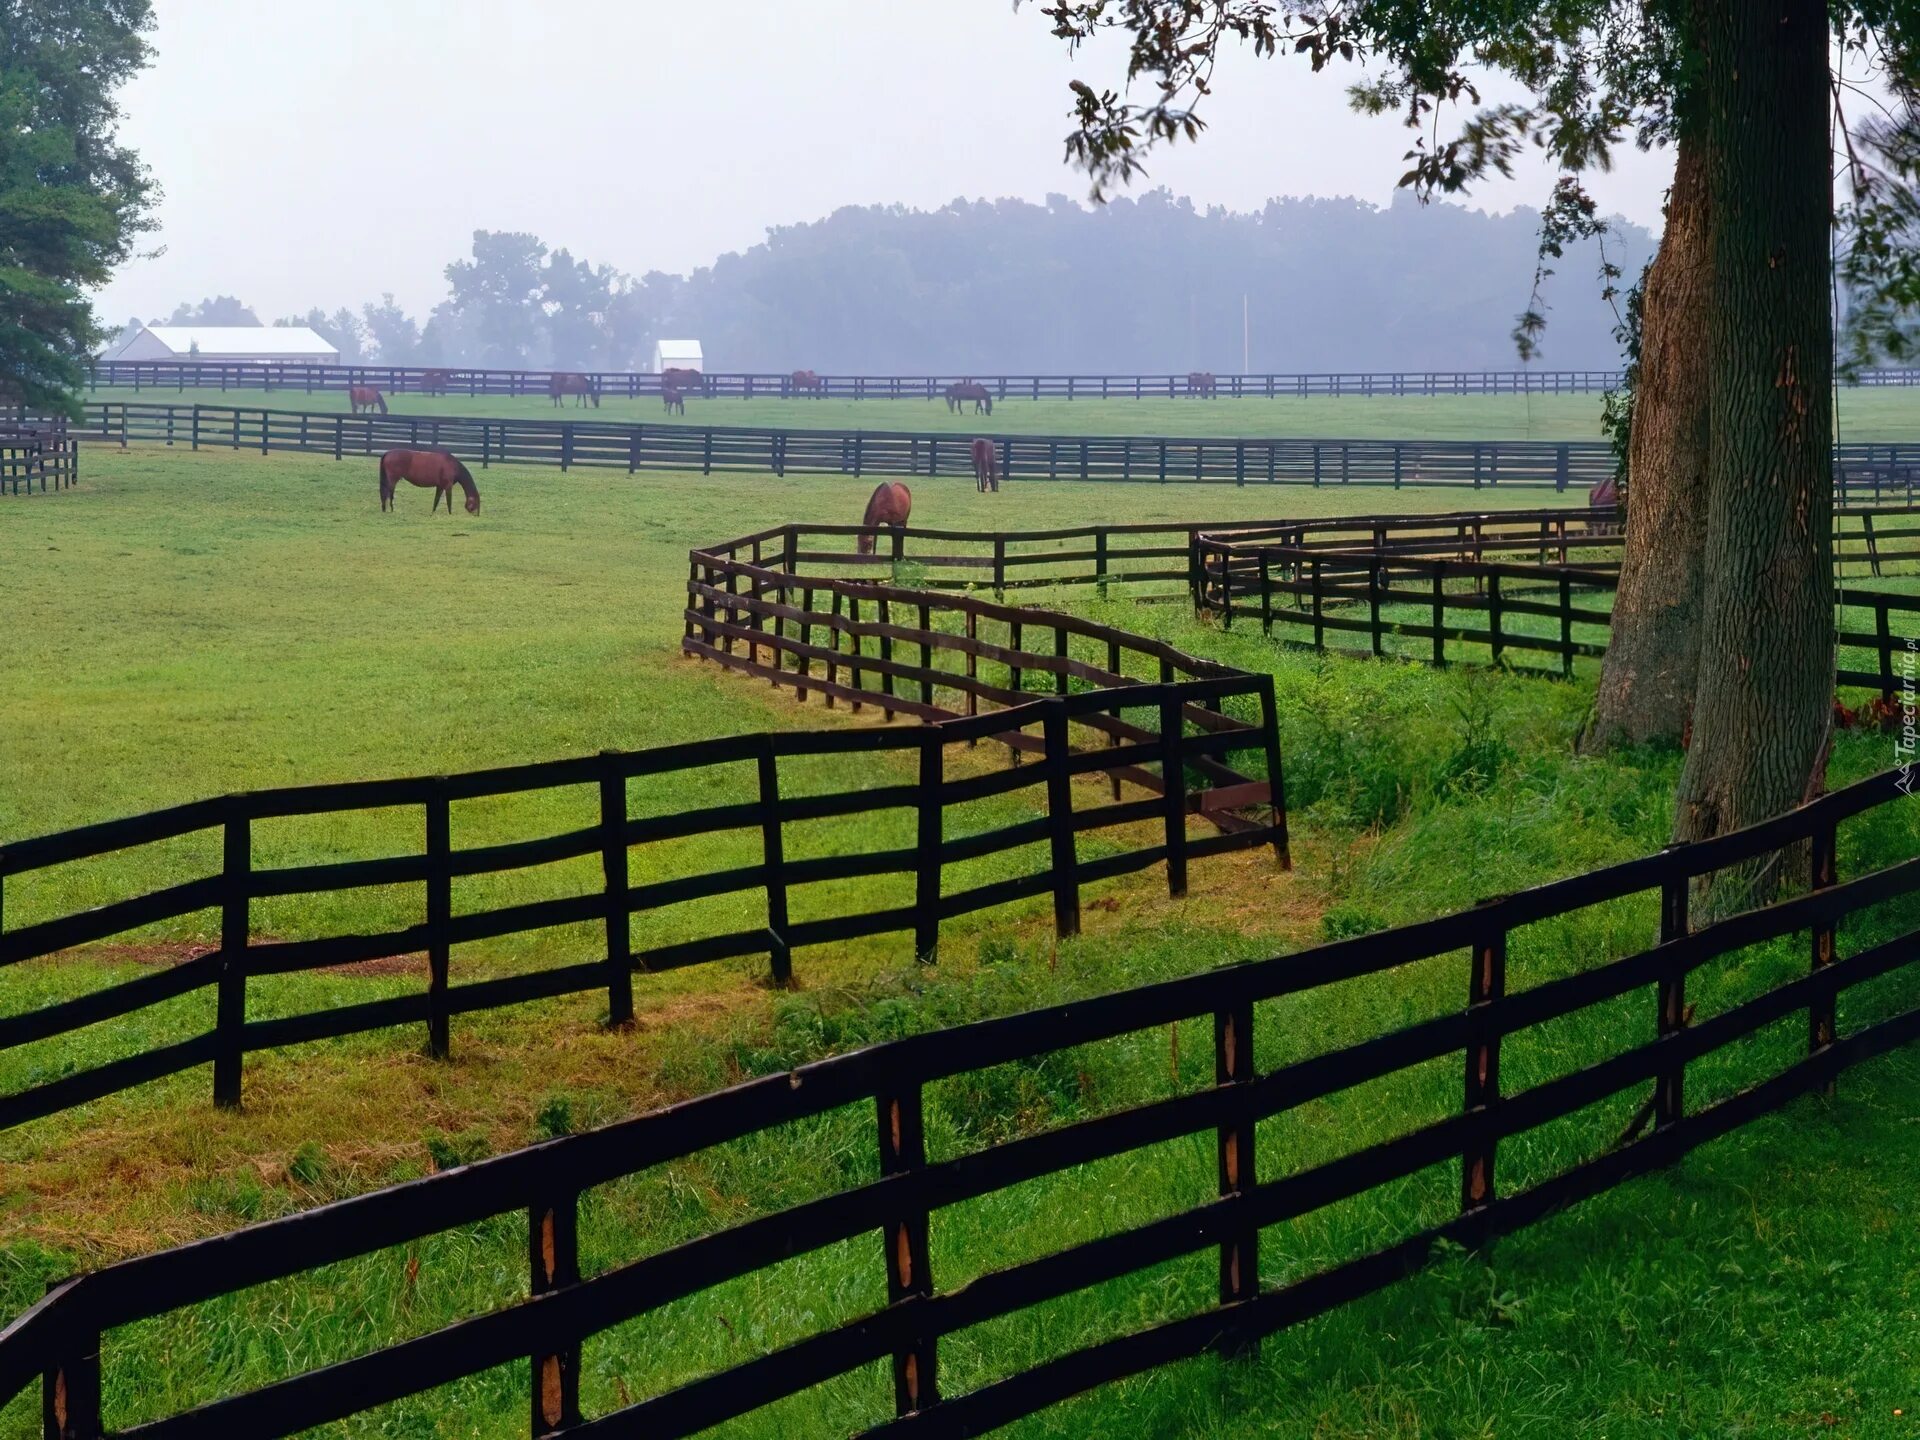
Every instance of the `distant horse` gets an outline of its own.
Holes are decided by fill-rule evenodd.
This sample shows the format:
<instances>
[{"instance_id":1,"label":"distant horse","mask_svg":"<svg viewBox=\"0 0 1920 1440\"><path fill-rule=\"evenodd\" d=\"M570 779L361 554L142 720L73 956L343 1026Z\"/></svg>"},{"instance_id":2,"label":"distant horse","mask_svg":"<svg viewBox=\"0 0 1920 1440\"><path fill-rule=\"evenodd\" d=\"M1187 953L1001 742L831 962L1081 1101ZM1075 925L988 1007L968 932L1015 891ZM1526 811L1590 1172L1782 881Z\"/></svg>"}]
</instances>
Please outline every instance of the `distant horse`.
<instances>
[{"instance_id":1,"label":"distant horse","mask_svg":"<svg viewBox=\"0 0 1920 1440\"><path fill-rule=\"evenodd\" d=\"M960 412L965 402L971 400L974 404L974 413L992 414L992 396L985 386L970 380L952 384L944 393L950 412Z\"/></svg>"},{"instance_id":2,"label":"distant horse","mask_svg":"<svg viewBox=\"0 0 1920 1440\"><path fill-rule=\"evenodd\" d=\"M857 552L864 555L875 553L876 539L873 528L884 524L904 529L910 515L911 495L907 486L899 482L882 482L872 494L860 523L867 529L857 538Z\"/></svg>"},{"instance_id":3,"label":"distant horse","mask_svg":"<svg viewBox=\"0 0 1920 1440\"><path fill-rule=\"evenodd\" d=\"M377 409L383 416L389 413L387 404L382 393L377 387L354 385L349 387L349 399L352 413L358 414L364 409L368 410Z\"/></svg>"},{"instance_id":4,"label":"distant horse","mask_svg":"<svg viewBox=\"0 0 1920 1440\"><path fill-rule=\"evenodd\" d=\"M452 486L459 485L465 494L465 509L470 514L478 513L480 506L479 491L466 465L446 450L394 449L381 455L379 470L379 487L382 511L394 509L395 488L401 480L437 490L432 509L437 511L442 496L446 499L448 515L452 510Z\"/></svg>"},{"instance_id":5,"label":"distant horse","mask_svg":"<svg viewBox=\"0 0 1920 1440\"><path fill-rule=\"evenodd\" d=\"M824 397L826 393L825 381L819 375L810 370L795 370L791 376L791 388L796 393L807 393L817 397Z\"/></svg>"},{"instance_id":6,"label":"distant horse","mask_svg":"<svg viewBox=\"0 0 1920 1440\"><path fill-rule=\"evenodd\" d=\"M451 386L451 371L447 369L425 369L421 374L419 389L422 394L445 395Z\"/></svg>"},{"instance_id":7,"label":"distant horse","mask_svg":"<svg viewBox=\"0 0 1920 1440\"><path fill-rule=\"evenodd\" d=\"M555 406L563 405L563 396L572 395L578 397L577 404L584 409L590 396L594 407L599 408L600 398L598 385L587 375L568 372L555 372L549 377L548 393Z\"/></svg>"},{"instance_id":8,"label":"distant horse","mask_svg":"<svg viewBox=\"0 0 1920 1440\"><path fill-rule=\"evenodd\" d=\"M984 438L976 438L971 443L971 455L978 491L983 492L990 490L997 493L999 489L999 478L996 448L991 440Z\"/></svg>"},{"instance_id":9,"label":"distant horse","mask_svg":"<svg viewBox=\"0 0 1920 1440\"><path fill-rule=\"evenodd\" d=\"M684 396L679 389L670 386L663 387L662 394L664 407L670 413L675 412L685 415Z\"/></svg>"},{"instance_id":10,"label":"distant horse","mask_svg":"<svg viewBox=\"0 0 1920 1440\"><path fill-rule=\"evenodd\" d=\"M1588 502L1590 509L1616 509L1620 504L1619 488L1616 477L1608 476L1590 488ZM1588 534L1610 535L1621 532L1624 527L1621 520L1604 520L1596 524L1590 524L1585 528Z\"/></svg>"},{"instance_id":11,"label":"distant horse","mask_svg":"<svg viewBox=\"0 0 1920 1440\"><path fill-rule=\"evenodd\" d=\"M1213 372L1190 372L1187 377L1187 390L1190 397L1203 398L1215 398L1217 393L1217 382Z\"/></svg>"},{"instance_id":12,"label":"distant horse","mask_svg":"<svg viewBox=\"0 0 1920 1440\"><path fill-rule=\"evenodd\" d=\"M677 390L684 394L702 389L703 382L701 372L690 368L668 367L661 372L661 382L663 387Z\"/></svg>"}]
</instances>

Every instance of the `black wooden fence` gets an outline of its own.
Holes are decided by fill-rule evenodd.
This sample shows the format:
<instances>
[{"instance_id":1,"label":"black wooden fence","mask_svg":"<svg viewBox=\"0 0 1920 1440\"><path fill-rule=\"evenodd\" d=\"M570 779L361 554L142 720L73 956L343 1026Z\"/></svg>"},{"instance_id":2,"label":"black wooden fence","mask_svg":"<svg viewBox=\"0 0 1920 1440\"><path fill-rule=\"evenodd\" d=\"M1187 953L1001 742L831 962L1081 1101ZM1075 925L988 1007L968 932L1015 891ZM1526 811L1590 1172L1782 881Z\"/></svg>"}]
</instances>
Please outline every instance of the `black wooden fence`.
<instances>
[{"instance_id":1,"label":"black wooden fence","mask_svg":"<svg viewBox=\"0 0 1920 1440\"><path fill-rule=\"evenodd\" d=\"M639 470L972 477L969 433L704 426L605 420L337 413L175 403L93 402L78 433L107 440L365 458L395 447L444 447L480 467L500 463ZM1602 441L1324 439L992 434L1002 479L1253 485L1527 488L1585 491L1614 474L1615 455ZM1835 447L1836 494L1844 501L1914 500L1920 479L1920 442L1850 442Z\"/></svg>"},{"instance_id":2,"label":"black wooden fence","mask_svg":"<svg viewBox=\"0 0 1920 1440\"><path fill-rule=\"evenodd\" d=\"M120 361L95 363L90 379L92 388L294 390L307 392L370 384L390 393L547 396L553 374L584 374L604 397L659 396L662 378L656 373L616 371L565 372L465 367L398 367L277 362ZM937 375L903 376L819 374L817 387L797 387L791 372L719 372L702 375L696 393L710 397L932 400L958 381L977 381L1000 399L1126 399L1183 398L1196 395L1188 373L1117 375ZM1332 372L1212 376L1218 396L1276 398L1599 393L1620 385L1619 371L1502 371ZM1870 388L1907 387L1920 383L1920 370L1891 368L1865 372L1849 383Z\"/></svg>"},{"instance_id":3,"label":"black wooden fence","mask_svg":"<svg viewBox=\"0 0 1920 1440\"><path fill-rule=\"evenodd\" d=\"M92 388L323 390L370 384L390 393L545 396L554 374L583 374L603 397L659 396L662 382L658 373L614 371L567 372L461 367L398 367L270 362L98 361L89 380ZM702 375L691 393L709 397L934 400L955 382L973 381L984 385L996 399L1110 399L1201 398L1188 373L1117 375L936 375L898 376L819 374L817 386L796 385L792 372L718 372ZM1619 371L1526 371L1274 373L1212 376L1216 396L1276 398L1598 393L1620 384ZM1916 371L1880 371L1860 383L1912 385Z\"/></svg>"},{"instance_id":4,"label":"black wooden fence","mask_svg":"<svg viewBox=\"0 0 1920 1440\"><path fill-rule=\"evenodd\" d=\"M1501 512L1416 517L1374 516L1223 529L1195 535L1195 602L1230 628L1236 619L1257 618L1264 632L1321 651L1424 660L1437 666L1466 661L1529 669L1529 657L1550 656L1549 669L1570 676L1576 660L1605 654L1622 541L1614 511ZM1848 578L1911 573L1920 556L1920 506L1835 511L1838 684L1874 688L1890 706L1905 680L1895 656L1904 656L1908 637L1920 634L1920 596L1867 588ZM1849 611L1871 614L1872 631L1855 628Z\"/></svg>"},{"instance_id":5,"label":"black wooden fence","mask_svg":"<svg viewBox=\"0 0 1920 1440\"><path fill-rule=\"evenodd\" d=\"M0 493L32 493L37 480L41 492L63 489L76 484L79 473L79 444L65 423L53 421L0 422Z\"/></svg>"},{"instance_id":6,"label":"black wooden fence","mask_svg":"<svg viewBox=\"0 0 1920 1440\"><path fill-rule=\"evenodd\" d=\"M87 405L86 433L100 439L247 450L369 456L394 447L443 447L480 466L503 463L640 470L972 476L971 434L711 426L604 420L310 412L192 404L97 402ZM995 435L1001 478L1241 484L1531 486L1586 489L1613 472L1612 450L1602 442L1333 440ZM1912 469L1920 472L1920 445L1905 447Z\"/></svg>"},{"instance_id":7,"label":"black wooden fence","mask_svg":"<svg viewBox=\"0 0 1920 1440\"><path fill-rule=\"evenodd\" d=\"M1842 922L1920 891L1920 858L1841 882L1836 873L1837 829L1850 818L1909 800L1891 771L1751 829L1558 881L1429 922L1036 1011L923 1034L769 1076L637 1118L66 1279L0 1334L0 1399L41 1378L49 1434L88 1440L104 1434L100 1375L117 1330L209 1300L502 1215L525 1214L531 1279L527 1297L427 1333L141 1424L136 1433L160 1437L290 1436L513 1361L526 1361L531 1432L687 1436L864 1367L891 1362L895 1419L876 1408L869 1436L972 1436L1117 1378L1206 1352L1243 1353L1267 1335L1387 1286L1426 1264L1442 1241L1477 1245L1674 1160L1920 1035L1910 990L1878 987L1857 1013L1855 987L1910 971L1920 952L1911 930L1841 953ZM849 1105L872 1106L876 1139L870 1180L585 1276L576 1235L582 1192L651 1167ZM866 1234L885 1275L887 1304L741 1362L587 1418L579 1395L584 1346L615 1326L731 1280ZM927 1087L945 1079L1198 1018L1213 1019L1215 1084L935 1161L927 1155L922 1106ZM960 1287L943 1289L933 1212L1085 1164L1198 1134L1215 1137L1218 1199L996 1268ZM1211 1251L1219 1256L1218 1305L1082 1346L957 1395L941 1375L943 1337L1178 1259ZM1291 1035L1286 1000L1415 961L1459 956L1465 1007L1262 1071L1255 1058L1258 1034L1272 1024ZM1262 1136L1300 1107L1450 1059L1465 1074L1458 1109L1383 1140L1332 1138L1332 1155L1276 1175L1261 1163ZM1458 1183L1457 1211L1445 1221L1410 1220L1381 1248L1266 1284L1258 1264L1263 1230L1417 1176ZM1658 943L1533 985L1509 984L1507 950L1516 932L1587 908L1658 896ZM1813 887L1807 894L1690 932L1687 903L1692 877L1810 843ZM1808 970L1709 1014L1688 1003L1688 979L1722 957L1787 937L1805 936ZM1515 1084L1501 1065L1556 1023L1582 1023L1605 1058ZM1728 1054L1765 1078L1702 1103L1688 1094L1689 1067ZM1628 1105L1646 1094L1632 1122L1611 1142L1568 1118L1604 1102ZM1761 1040L1804 1015L1805 1055L1783 1063ZM1501 1156L1539 1131L1554 1139L1516 1172ZM1645 1005L1646 1027L1619 1024L1620 1002Z\"/></svg>"},{"instance_id":8,"label":"black wooden fence","mask_svg":"<svg viewBox=\"0 0 1920 1440\"><path fill-rule=\"evenodd\" d=\"M1049 893L1059 934L1075 933L1081 886L1164 862L1171 892L1184 894L1188 859L1268 843L1287 862L1284 798L1271 678L1189 656L1164 643L1056 613L965 596L794 571L799 564L864 563L860 555L801 550L803 537L855 531L788 527L693 554L685 650L835 700L939 722L913 731L836 730L751 736L443 777L300 787L231 796L0 847L0 879L216 829L223 835L221 871L101 907L0 930L0 966L45 955L174 918L217 911L222 939L219 951L83 997L0 1019L0 1051L65 1035L210 986L218 991L216 1025L204 1034L0 1096L0 1129L212 1061L216 1100L237 1104L246 1051L424 1021L432 1053L445 1054L453 1014L604 987L615 1022L631 1016L630 974L765 952L776 983L789 979L794 947L911 930L918 955L932 956L943 918ZM424 851L390 858L262 869L253 862L252 827L265 820L397 806L422 808ZM424 919L396 930L267 944L250 942L252 900L397 884L423 885ZM246 1020L247 979L422 952L429 963L425 992L273 1020ZM599 787L598 824L526 841L456 849L450 841L453 802L586 785ZM605 922L604 954L566 966L452 986L451 946L584 922ZM787 823L905 809L916 814L918 846L788 861L782 832ZM563 897L455 913L452 881L590 856L602 857L600 883ZM913 751L918 782L799 796L782 792L782 762L799 756ZM765 923L700 935L636 953L630 943L632 916L685 901L743 894L764 896ZM628 812L628 781L644 775L675 780L729 765L754 765L757 799L637 819ZM641 885L627 883L632 846L746 829L762 832L759 862L722 869L707 851L700 874ZM789 892L825 881L911 875L914 904L792 921ZM945 817L956 806L1025 790L1043 791L1044 815L964 839L944 840ZM1044 867L951 893L941 887L949 867L1044 843L1050 848ZM1012 763L1001 769L948 764L949 746L1000 742ZM1111 779L1110 805L1075 803L1072 780L1099 772ZM1112 853L1081 859L1076 839L1098 830ZM1188 815L1208 820L1219 834L1188 839ZM1158 844L1131 843L1142 824L1159 826ZM1123 782L1145 789L1149 797L1123 801ZM1257 757L1245 772L1232 762L1243 751Z\"/></svg>"}]
</instances>

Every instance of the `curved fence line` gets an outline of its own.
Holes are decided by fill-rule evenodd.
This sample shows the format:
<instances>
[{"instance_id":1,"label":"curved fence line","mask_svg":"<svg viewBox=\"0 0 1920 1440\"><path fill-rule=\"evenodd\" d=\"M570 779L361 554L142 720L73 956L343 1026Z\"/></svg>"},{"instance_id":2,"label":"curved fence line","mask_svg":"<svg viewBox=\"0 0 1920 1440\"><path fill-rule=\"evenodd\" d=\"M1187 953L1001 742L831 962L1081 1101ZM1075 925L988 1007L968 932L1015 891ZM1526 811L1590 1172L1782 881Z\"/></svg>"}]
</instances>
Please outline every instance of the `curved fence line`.
<instances>
[{"instance_id":1,"label":"curved fence line","mask_svg":"<svg viewBox=\"0 0 1920 1440\"><path fill-rule=\"evenodd\" d=\"M216 993L213 1027L177 1042L78 1070L55 1059L52 1077L0 1097L1 1129L211 1062L216 1103L238 1104L246 1052L400 1025L424 1024L431 1054L446 1055L453 1015L567 993L605 990L613 1024L632 1018L631 974L763 953L775 984L789 980L795 947L911 932L917 956L933 957L943 921L1030 897L1051 896L1057 934L1076 933L1083 886L1163 863L1171 894L1184 894L1189 859L1269 844L1286 864L1287 838L1272 678L1188 655L1162 642L1051 611L810 574L807 595L833 598L831 615L768 610L767 576L798 586L797 567L860 557L802 553L788 528L693 553L685 650L755 673L759 643L781 643L772 677L827 697L935 722L918 728L778 732L455 775L299 787L244 793L0 846L0 966L40 958L173 919L216 916L222 943L215 953L82 996L0 1018L0 1051L58 1039L206 989ZM203 835L220 837L220 869L91 909L20 922L19 875ZM381 858L274 867L256 861L255 831L263 822L397 807L419 811L421 849ZM427 981L422 992L267 1020L246 1017L249 979L423 954ZM267 943L253 939L253 905L275 898L397 885L417 887L418 919L382 930ZM461 802L584 787L598 795L595 823L511 843L455 847L451 838ZM597 928L595 953L546 969L454 984L453 947L530 932L550 932L549 949L581 948L566 926ZM790 859L787 832L808 822L870 815L910 818L915 840ZM805 758L888 751L911 758L914 781L823 791L808 781ZM635 884L629 874L634 850L743 831L754 854L739 864L702 843L693 874ZM538 900L456 909L455 881L548 867L563 894ZM629 782L642 776L707 796L730 785L737 798L646 816L632 815ZM948 840L948 815L1007 795L1032 799L1034 817ZM831 907L837 897L810 886L891 880L913 886L910 903ZM634 918L663 910L697 933L635 950ZM758 911L750 924L729 909L707 924L669 907L729 897ZM1072 781L1105 775L1111 800L1094 804ZM733 590L744 583L752 615L720 618ZM1188 837L1189 816L1208 821L1217 834ZM566 863L598 861L592 879ZM782 669L789 654L804 668L799 679ZM1016 873L979 875L989 860Z\"/></svg>"},{"instance_id":2,"label":"curved fence line","mask_svg":"<svg viewBox=\"0 0 1920 1440\"><path fill-rule=\"evenodd\" d=\"M174 403L94 402L76 433L123 445L135 441L236 450L369 457L394 447L442 446L483 467L503 463L626 470L972 477L971 433L706 426L597 420L389 414L384 416ZM1001 479L1338 487L1588 490L1616 473L1615 453L1608 441L1404 440L992 434ZM1836 495L1842 501L1914 500L1920 479L1920 442L1848 442L1834 446Z\"/></svg>"},{"instance_id":3,"label":"curved fence line","mask_svg":"<svg viewBox=\"0 0 1920 1440\"><path fill-rule=\"evenodd\" d=\"M702 375L687 393L714 397L936 400L953 383L971 381L984 385L996 399L1063 399L1067 400L1205 398L1208 380L1215 395L1233 398L1384 397L1597 393L1619 387L1621 372L1605 369L1564 371L1304 372L1209 376L1197 383L1192 373L1109 375L890 375L818 374L813 384L797 382L795 372L716 372ZM663 377L653 372L528 370L473 367L326 365L281 362L99 361L90 372L90 387L327 390L370 384L394 393L489 395L548 395L554 375L583 376L602 396L659 396ZM1920 385L1920 369L1889 368L1864 372L1848 383L1865 389Z\"/></svg>"},{"instance_id":4,"label":"curved fence line","mask_svg":"<svg viewBox=\"0 0 1920 1440\"><path fill-rule=\"evenodd\" d=\"M118 1328L513 1212L526 1215L530 1286L493 1309L388 1346L150 1420L139 1434L289 1436L512 1362L525 1361L533 1436L598 1424L610 1432L685 1437L878 1362L892 1364L893 1420L874 1397L872 1436L973 1436L1112 1380L1207 1351L1244 1356L1265 1336L1382 1288L1429 1263L1442 1241L1475 1246L1670 1162L1920 1035L1911 995L1876 987L1865 1016L1842 1028L1840 1005L1868 983L1910 973L1920 953L1910 930L1840 951L1842 923L1920 890L1920 859L1841 882L1834 862L1842 823L1908 797L1891 771L1750 829L1543 885L1436 920L1043 1009L909 1037L754 1080L633 1119L68 1278L0 1333L0 1400L41 1377L49 1421L62 1435L101 1435L101 1361ZM578 1236L582 1196L607 1182L850 1105L872 1106L870 1180L584 1275ZM586 1416L579 1391L585 1346L615 1327L723 1283L868 1235L888 1303L719 1370ZM941 1159L928 1156L926 1092L946 1079L1198 1019L1212 1020L1216 1083ZM1189 1136L1211 1139L1218 1199L994 1266L960 1287L943 1288L933 1212ZM1218 1304L1083 1345L956 1395L942 1382L941 1347L947 1335L1198 1254L1218 1256ZM1465 973L1465 1007L1261 1068L1254 1043L1266 1026L1288 1028L1301 996L1399 966L1451 957ZM1458 1109L1386 1138L1356 1137L1302 1167L1265 1175L1259 1154L1291 1112L1443 1061L1465 1076ZM1264 1231L1384 1187L1423 1185L1459 1196L1450 1219L1402 1208L1396 1237L1357 1257L1264 1285L1258 1264ZM1642 897L1658 899L1658 943L1532 984L1508 982L1508 944L1526 926ZM1686 907L1694 876L1810 843L1813 889L1790 900L1691 931ZM1801 936L1811 968L1706 1014L1687 1002L1689 979L1746 947ZM1503 1078L1501 1056L1556 1024L1579 1023L1592 1039L1573 1067ZM1743 1087L1699 1100L1702 1061L1738 1059ZM1785 1060L1755 1039L1804 1015L1805 1053ZM1618 1022L1621 1003L1645 1005L1653 1040ZM1629 1117L1616 1139L1590 1122L1599 1105Z\"/></svg>"}]
</instances>

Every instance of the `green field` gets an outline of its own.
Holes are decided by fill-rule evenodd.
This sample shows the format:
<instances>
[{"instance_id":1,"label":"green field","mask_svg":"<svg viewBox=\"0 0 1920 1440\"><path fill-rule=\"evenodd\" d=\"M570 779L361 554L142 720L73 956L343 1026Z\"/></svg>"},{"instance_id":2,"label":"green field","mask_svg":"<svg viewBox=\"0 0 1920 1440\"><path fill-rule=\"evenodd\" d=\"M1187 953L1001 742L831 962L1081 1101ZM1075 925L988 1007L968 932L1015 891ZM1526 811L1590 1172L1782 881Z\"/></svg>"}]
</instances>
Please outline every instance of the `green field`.
<instances>
[{"instance_id":1,"label":"green field","mask_svg":"<svg viewBox=\"0 0 1920 1440\"><path fill-rule=\"evenodd\" d=\"M797 956L798 993L768 992L746 962L640 979L636 1033L607 1034L591 998L457 1021L450 1063L423 1060L416 1035L386 1032L249 1059L247 1110L211 1112L203 1071L0 1137L0 1315L16 1314L55 1274L293 1209L905 1031L1010 1011L1418 918L1660 846L1678 755L1573 756L1591 684L1324 659L1280 650L1249 626L1225 635L1174 607L1080 601L1086 612L1276 676L1298 869L1286 878L1256 855L1196 863L1190 899L1169 903L1155 874L1116 883L1088 907L1088 935L1054 950L1042 906L959 925L935 970L908 964L904 940ZM429 516L424 491L380 514L371 463L89 446L79 490L0 502L0 563L20 607L6 643L0 841L236 788L476 767L836 718L677 655L687 546L788 520L852 520L869 488L858 480L486 471L479 516ZM1013 1428L1019 1436L1905 1436L1920 1413L1920 1197L1911 1162L1920 1060L1904 1051L1665 1172L1270 1342L1252 1365L1202 1360L1107 1389ZM110 1335L104 1356L109 1423L115 1427L423 1331L525 1294L524 1221L512 1216ZM590 1416L881 1303L877 1243L849 1243L725 1286L588 1343L582 1393ZM859 1108L597 1190L582 1211L583 1264L590 1272L868 1175L872 1114ZM932 1246L939 1285L1196 1202L1214 1185L1212 1140L1205 1136L1077 1170L938 1214ZM945 1083L929 1093L929 1144L942 1155L1212 1081L1208 1038L1197 1024ZM915 522L1014 529L1094 520L1263 517L1461 506L1460 493L1021 486L987 497L960 482L917 489ZM1208 1254L958 1336L942 1352L954 1392L1065 1348L1209 1301L1215 1261ZM1262 1009L1258 1063L1267 1067L1459 1006L1464 979L1454 956ZM1259 1146L1275 1174L1458 1106L1457 1058L1264 1122ZM1275 1284L1448 1212L1459 1180L1442 1168L1263 1236L1262 1280ZM320 1433L465 1436L525 1433L524 1363ZM208 941L190 921L125 947L0 971L0 1014L81 992ZM1516 989L1641 946L1652 929L1645 905L1517 933L1509 963ZM732 1427L728 1436L840 1435L887 1414L889 1382L873 1368ZM1651 999L1636 995L1511 1050L1514 1084L1559 1072L1651 1031ZM149 862L65 867L44 887L8 884L8 924L160 879L205 857L172 851ZM1750 947L1689 987L1702 1017L1805 968L1805 941ZM266 837L278 863L385 852L415 822L377 816ZM1633 1096L1512 1146L1514 1183L1606 1142ZM1689 1079L1691 1099L1708 1100L1797 1052L1805 1022L1795 1015ZM288 976L267 1007L344 1003L417 987L417 971ZM1920 852L1920 816L1903 808L1843 830L1843 876ZM258 924L285 936L366 918L392 898L347 894L333 906L271 910ZM561 829L568 800L560 796L483 819L505 836ZM194 1027L184 1004L135 1037L86 1036L85 1064ZM1840 735L1836 782L1888 764L1888 741ZM1916 922L1913 906L1887 905L1842 937L1846 953ZM1910 979L1849 998L1846 1025L1912 999ZM536 938L459 959L475 968L545 961ZM62 1063L44 1052L0 1058L0 1089ZM0 1411L0 1436L39 1433L32 1393ZM865 761L822 778L839 785L890 780Z\"/></svg>"},{"instance_id":2,"label":"green field","mask_svg":"<svg viewBox=\"0 0 1920 1440\"><path fill-rule=\"evenodd\" d=\"M992 417L950 413L942 400L688 400L685 416L666 417L658 399L607 398L597 410L538 396L435 396L405 393L389 397L393 414L593 418L704 425L988 433L1209 436L1382 439L1601 439L1599 395L1468 396L1276 399L1010 400L997 403ZM1839 408L1839 435L1846 440L1920 440L1920 388L1842 391ZM344 390L134 390L123 387L90 392L89 399L281 408L330 412L349 408Z\"/></svg>"}]
</instances>

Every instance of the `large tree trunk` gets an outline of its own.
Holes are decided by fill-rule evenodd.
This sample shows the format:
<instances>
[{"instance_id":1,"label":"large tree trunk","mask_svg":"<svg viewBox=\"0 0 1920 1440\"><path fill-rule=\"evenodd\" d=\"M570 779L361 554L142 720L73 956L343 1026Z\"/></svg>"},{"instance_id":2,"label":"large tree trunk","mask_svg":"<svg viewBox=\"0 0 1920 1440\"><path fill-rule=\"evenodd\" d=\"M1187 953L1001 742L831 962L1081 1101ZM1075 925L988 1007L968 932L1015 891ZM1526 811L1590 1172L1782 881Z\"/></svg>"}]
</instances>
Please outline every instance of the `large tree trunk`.
<instances>
[{"instance_id":1,"label":"large tree trunk","mask_svg":"<svg viewBox=\"0 0 1920 1440\"><path fill-rule=\"evenodd\" d=\"M1680 136L1661 246L1644 282L1642 331L1628 452L1629 503L1622 565L1607 650L1585 749L1683 739L1691 715L1698 662L1708 499L1707 478L1710 434L1707 341L1712 272L1710 214L1703 142L1696 127Z\"/></svg>"},{"instance_id":2,"label":"large tree trunk","mask_svg":"<svg viewBox=\"0 0 1920 1440\"><path fill-rule=\"evenodd\" d=\"M1675 837L1709 838L1784 812L1817 791L1823 779L1834 681L1832 527L1829 104L1827 7L1822 0L1720 0L1708 7L1703 38L1713 272L1708 357L1712 438L1701 647L1690 744L1676 799ZM1701 918L1729 913L1762 899L1780 875L1774 864L1714 876L1701 895Z\"/></svg>"}]
</instances>

